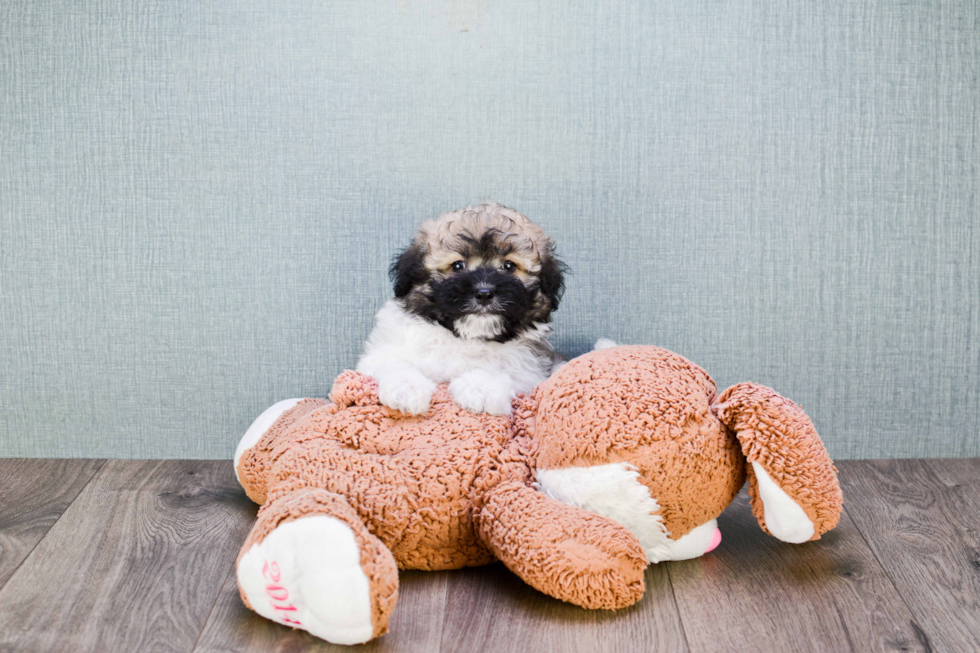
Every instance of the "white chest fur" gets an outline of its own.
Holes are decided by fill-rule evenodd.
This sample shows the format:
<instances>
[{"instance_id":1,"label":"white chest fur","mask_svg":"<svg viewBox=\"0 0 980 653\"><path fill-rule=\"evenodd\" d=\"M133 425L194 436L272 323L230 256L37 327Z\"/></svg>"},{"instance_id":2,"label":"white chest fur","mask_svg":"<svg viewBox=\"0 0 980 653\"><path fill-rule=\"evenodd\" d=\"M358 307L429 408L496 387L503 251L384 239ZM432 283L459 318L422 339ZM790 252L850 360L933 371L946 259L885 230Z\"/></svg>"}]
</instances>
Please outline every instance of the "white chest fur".
<instances>
[{"instance_id":1,"label":"white chest fur","mask_svg":"<svg viewBox=\"0 0 980 653\"><path fill-rule=\"evenodd\" d=\"M435 383L450 382L455 378L474 370L481 370L494 374L504 374L512 379L514 392L526 392L548 377L551 371L551 359L537 354L534 344L546 340L551 331L549 325L542 325L518 338L504 343L456 337L450 330L405 312L395 299L385 304L376 316L376 323L366 345L365 352L358 363L357 370L375 376L387 365L394 361L411 365Z\"/></svg>"}]
</instances>

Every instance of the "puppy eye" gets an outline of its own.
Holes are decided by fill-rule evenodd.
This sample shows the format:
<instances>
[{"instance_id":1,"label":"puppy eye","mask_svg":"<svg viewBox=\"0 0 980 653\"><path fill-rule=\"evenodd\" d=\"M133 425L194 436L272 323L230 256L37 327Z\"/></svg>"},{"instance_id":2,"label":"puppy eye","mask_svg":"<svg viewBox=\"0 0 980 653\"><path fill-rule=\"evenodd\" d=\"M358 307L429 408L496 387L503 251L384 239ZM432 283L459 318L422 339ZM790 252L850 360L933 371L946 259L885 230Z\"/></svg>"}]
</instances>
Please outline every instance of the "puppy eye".
<instances>
[{"instance_id":1,"label":"puppy eye","mask_svg":"<svg viewBox=\"0 0 980 653\"><path fill-rule=\"evenodd\" d=\"M453 271L458 272L464 270L466 266L464 261L459 260L452 263L451 268Z\"/></svg>"},{"instance_id":2,"label":"puppy eye","mask_svg":"<svg viewBox=\"0 0 980 653\"><path fill-rule=\"evenodd\" d=\"M507 272L513 272L517 267L515 263L509 260L505 260L503 264L503 269Z\"/></svg>"}]
</instances>

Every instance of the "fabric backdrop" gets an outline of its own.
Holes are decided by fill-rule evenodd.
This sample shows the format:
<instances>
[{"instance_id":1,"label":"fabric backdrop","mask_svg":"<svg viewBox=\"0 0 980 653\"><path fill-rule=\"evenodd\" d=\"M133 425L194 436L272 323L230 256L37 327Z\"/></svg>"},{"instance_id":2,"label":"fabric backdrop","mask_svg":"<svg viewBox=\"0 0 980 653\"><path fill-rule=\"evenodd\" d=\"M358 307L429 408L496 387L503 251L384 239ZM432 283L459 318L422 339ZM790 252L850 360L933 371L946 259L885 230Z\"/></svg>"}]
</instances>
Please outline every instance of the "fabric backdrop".
<instances>
[{"instance_id":1,"label":"fabric backdrop","mask_svg":"<svg viewBox=\"0 0 980 653\"><path fill-rule=\"evenodd\" d=\"M487 197L516 208L550 231L572 272L556 324L556 343L567 356L582 353L600 336L667 347L701 363L722 387L747 379L770 385L803 405L835 457L980 456L980 82L980 11L976 2L705 0L673 2L375 1L5 0L0 9L0 456L229 458L241 433L262 409L283 397L326 395L336 373L354 364L377 307L390 295L385 266L422 219Z\"/></svg>"}]
</instances>

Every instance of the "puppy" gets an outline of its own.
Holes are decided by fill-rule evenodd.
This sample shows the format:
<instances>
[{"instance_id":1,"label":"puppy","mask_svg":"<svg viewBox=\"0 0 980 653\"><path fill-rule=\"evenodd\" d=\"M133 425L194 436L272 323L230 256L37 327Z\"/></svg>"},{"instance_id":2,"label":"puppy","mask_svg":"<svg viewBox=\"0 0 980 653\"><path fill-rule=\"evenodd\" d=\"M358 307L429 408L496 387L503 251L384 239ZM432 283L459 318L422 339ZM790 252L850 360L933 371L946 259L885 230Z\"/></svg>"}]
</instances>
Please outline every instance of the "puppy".
<instances>
[{"instance_id":1,"label":"puppy","mask_svg":"<svg viewBox=\"0 0 980 653\"><path fill-rule=\"evenodd\" d=\"M563 291L564 265L555 257L553 244L543 231L520 213L500 205L485 203L448 213L423 223L411 245L397 256L390 269L395 297L381 308L356 369L377 379L381 403L409 414L421 414L427 411L436 384L446 382L455 401L465 409L499 415L511 414L511 400L517 393L530 391L564 361L549 344L551 313L558 307Z\"/></svg>"}]
</instances>

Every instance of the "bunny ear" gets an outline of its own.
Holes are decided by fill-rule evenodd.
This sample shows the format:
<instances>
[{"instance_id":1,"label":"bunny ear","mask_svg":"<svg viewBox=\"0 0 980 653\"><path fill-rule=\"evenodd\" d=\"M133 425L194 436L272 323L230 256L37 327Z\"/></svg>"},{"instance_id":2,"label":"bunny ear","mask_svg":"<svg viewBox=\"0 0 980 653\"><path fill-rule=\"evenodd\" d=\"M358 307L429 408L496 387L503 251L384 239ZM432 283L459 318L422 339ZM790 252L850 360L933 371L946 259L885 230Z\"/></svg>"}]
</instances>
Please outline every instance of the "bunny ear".
<instances>
[{"instance_id":1,"label":"bunny ear","mask_svg":"<svg viewBox=\"0 0 980 653\"><path fill-rule=\"evenodd\" d=\"M378 389L377 381L372 377L362 373L346 370L336 378L329 397L331 402L339 408L345 408L351 406L370 406L379 404Z\"/></svg>"},{"instance_id":2,"label":"bunny ear","mask_svg":"<svg viewBox=\"0 0 980 653\"><path fill-rule=\"evenodd\" d=\"M764 530L784 541L797 542L817 538L837 524L841 513L843 500L836 469L810 419L798 405L769 388L753 383L740 383L725 390L711 409L727 427L735 432L748 463L749 491L754 514ZM807 528L793 526L805 520L809 521Z\"/></svg>"}]
</instances>

